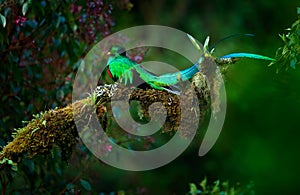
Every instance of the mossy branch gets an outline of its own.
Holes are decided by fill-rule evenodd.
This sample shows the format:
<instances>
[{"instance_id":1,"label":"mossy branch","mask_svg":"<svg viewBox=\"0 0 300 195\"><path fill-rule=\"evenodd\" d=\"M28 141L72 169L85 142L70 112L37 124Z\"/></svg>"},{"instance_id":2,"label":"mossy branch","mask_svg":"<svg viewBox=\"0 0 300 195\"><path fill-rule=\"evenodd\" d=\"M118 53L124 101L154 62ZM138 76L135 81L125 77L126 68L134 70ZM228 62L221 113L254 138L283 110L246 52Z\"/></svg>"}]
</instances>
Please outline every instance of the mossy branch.
<instances>
[{"instance_id":1,"label":"mossy branch","mask_svg":"<svg viewBox=\"0 0 300 195\"><path fill-rule=\"evenodd\" d=\"M112 95L115 100L127 98L130 100L137 100L141 102L141 108L140 112L148 117L148 107L155 102L161 102L165 107L167 111L167 117L166 122L162 128L163 133L165 128L174 131L180 122L180 103L177 96L168 92L151 89L135 89L117 84L110 85L98 86L95 92L96 97L95 101L93 95L84 99L75 102L63 108L57 108L46 111L34 116L35 118L28 122L26 126L18 129L13 134L13 140L4 147L0 154L0 170L7 166L14 166L25 158L30 158L38 154L49 154L55 145L60 147L64 158L68 158L72 151L74 146L79 138L74 119L74 113L88 120L87 114L94 108L93 104L95 103L96 107L96 113L101 124L106 131L108 127L107 113L111 112L109 105ZM190 93L194 93L196 88L196 93L198 97L198 103L202 113L208 110L210 103L209 90L206 81L206 77L200 72L195 74L192 80L193 87L186 90L184 102L193 102L193 95L189 96ZM190 126L186 125L181 133L186 136L188 136ZM154 113L162 111L159 109L154 109ZM189 121L188 124L194 125L193 121Z\"/></svg>"}]
</instances>

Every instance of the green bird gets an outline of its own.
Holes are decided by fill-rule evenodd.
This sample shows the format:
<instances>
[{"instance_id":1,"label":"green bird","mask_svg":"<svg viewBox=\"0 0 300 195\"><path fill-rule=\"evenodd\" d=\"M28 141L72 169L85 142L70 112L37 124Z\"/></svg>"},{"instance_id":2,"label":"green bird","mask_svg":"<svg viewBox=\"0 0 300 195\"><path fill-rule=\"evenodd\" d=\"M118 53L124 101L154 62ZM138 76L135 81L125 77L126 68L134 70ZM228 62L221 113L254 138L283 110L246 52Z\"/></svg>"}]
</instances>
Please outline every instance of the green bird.
<instances>
[{"instance_id":1,"label":"green bird","mask_svg":"<svg viewBox=\"0 0 300 195\"><path fill-rule=\"evenodd\" d=\"M139 64L126 57L125 55L121 55L117 52L118 48L117 47L113 47L110 53L114 55L109 57L107 64L109 74L111 78L120 79L124 79L125 86L129 81L132 85L133 79L133 71L135 70L139 75L139 77L154 89L163 90L176 94L179 94L179 92L171 90L167 87L172 86L176 86L179 82L189 80L192 76L203 69L202 61L203 63L206 58L211 58L219 64L230 64L234 63L237 59L244 58L250 58L257 59L274 61L274 59L261 55L249 53L234 53L222 56L223 57L217 58L212 56L213 49L209 50L208 48L209 36L205 41L203 51L192 36L188 35L188 36L192 43L199 51L204 53L198 60L195 64L188 68L174 73L169 73L158 76L146 70Z\"/></svg>"}]
</instances>

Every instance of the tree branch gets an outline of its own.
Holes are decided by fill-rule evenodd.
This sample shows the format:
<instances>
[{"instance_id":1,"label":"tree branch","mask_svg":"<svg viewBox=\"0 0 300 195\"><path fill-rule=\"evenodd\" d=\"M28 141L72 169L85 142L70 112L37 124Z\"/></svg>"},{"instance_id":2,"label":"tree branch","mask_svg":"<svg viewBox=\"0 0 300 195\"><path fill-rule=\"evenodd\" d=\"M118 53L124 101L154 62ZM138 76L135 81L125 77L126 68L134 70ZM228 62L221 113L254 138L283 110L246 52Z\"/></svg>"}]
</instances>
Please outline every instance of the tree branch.
<instances>
[{"instance_id":1,"label":"tree branch","mask_svg":"<svg viewBox=\"0 0 300 195\"><path fill-rule=\"evenodd\" d=\"M49 110L36 115L34 119L28 122L26 126L18 129L13 134L13 140L4 147L0 154L0 170L7 166L15 165L20 162L25 158L30 158L38 154L47 154L56 146L61 148L63 158L67 159L72 152L74 146L79 138L74 119L74 113L80 118L88 120L88 114L93 110L93 97L91 96L75 102L63 108L58 108ZM111 112L110 103L112 97L116 100L123 100L128 97L130 101L135 100L140 101L141 108L140 112L146 117L149 117L148 109L150 105L156 102L161 102L164 106L167 112L167 118L161 132L176 131L178 126L181 122L182 116L185 113L180 110L180 104L178 96L168 92L152 89L134 89L118 84L98 86L95 91L96 99L96 110L97 116L101 124L105 131L109 129L108 121L107 117L109 112ZM203 74L199 72L192 78L192 88L187 89L184 93L182 101L190 104L196 101L191 94L196 92L198 104L202 114L208 110L210 103L209 91L206 82L206 78ZM187 121L182 130L181 135L189 137L190 125L195 125L195 121ZM162 110L158 108L153 109L154 114L159 114Z\"/></svg>"}]
</instances>

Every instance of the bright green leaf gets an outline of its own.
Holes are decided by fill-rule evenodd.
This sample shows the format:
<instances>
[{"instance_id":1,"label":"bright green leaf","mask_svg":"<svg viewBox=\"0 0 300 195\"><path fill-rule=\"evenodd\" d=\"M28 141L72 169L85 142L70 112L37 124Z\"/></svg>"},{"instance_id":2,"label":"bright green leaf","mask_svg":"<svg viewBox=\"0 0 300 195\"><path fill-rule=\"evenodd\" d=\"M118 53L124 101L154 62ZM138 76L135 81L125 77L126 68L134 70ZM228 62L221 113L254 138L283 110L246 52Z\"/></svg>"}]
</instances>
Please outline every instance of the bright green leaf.
<instances>
[{"instance_id":1,"label":"bright green leaf","mask_svg":"<svg viewBox=\"0 0 300 195\"><path fill-rule=\"evenodd\" d=\"M80 180L81 184L87 191L91 191L91 186L89 182L85 180L81 179Z\"/></svg>"},{"instance_id":2,"label":"bright green leaf","mask_svg":"<svg viewBox=\"0 0 300 195\"><path fill-rule=\"evenodd\" d=\"M212 193L216 193L220 191L219 185L220 183L220 181L218 180L214 182L216 184L212 187L214 188L211 190Z\"/></svg>"},{"instance_id":3,"label":"bright green leaf","mask_svg":"<svg viewBox=\"0 0 300 195\"><path fill-rule=\"evenodd\" d=\"M6 25L6 20L5 15L4 17L1 13L0 16L0 17L3 27L7 26Z\"/></svg>"},{"instance_id":4,"label":"bright green leaf","mask_svg":"<svg viewBox=\"0 0 300 195\"><path fill-rule=\"evenodd\" d=\"M206 191L207 179L206 177L201 181L200 186L202 187L203 191Z\"/></svg>"},{"instance_id":5,"label":"bright green leaf","mask_svg":"<svg viewBox=\"0 0 300 195\"><path fill-rule=\"evenodd\" d=\"M188 184L190 185L190 194L195 195L196 195L198 190L196 185L193 183Z\"/></svg>"}]
</instances>

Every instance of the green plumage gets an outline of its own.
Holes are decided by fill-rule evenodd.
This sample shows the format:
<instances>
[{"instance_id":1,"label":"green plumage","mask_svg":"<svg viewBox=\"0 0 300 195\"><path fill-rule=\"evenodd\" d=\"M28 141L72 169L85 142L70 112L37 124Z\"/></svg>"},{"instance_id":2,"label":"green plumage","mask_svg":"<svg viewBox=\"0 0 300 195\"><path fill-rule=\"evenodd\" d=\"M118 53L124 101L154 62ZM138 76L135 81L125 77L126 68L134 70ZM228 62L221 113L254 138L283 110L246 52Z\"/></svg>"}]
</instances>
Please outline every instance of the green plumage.
<instances>
[{"instance_id":1,"label":"green plumage","mask_svg":"<svg viewBox=\"0 0 300 195\"><path fill-rule=\"evenodd\" d=\"M199 59L194 65L184 70L177 72L173 73L169 73L158 76L155 75L146 70L140 65L124 56L122 56L115 51L117 51L116 47L113 47L112 51L114 51L114 56L111 56L108 60L107 65L113 77L119 78L120 79L124 79L125 86L128 82L133 83L133 69L138 73L140 78L152 87L156 89L162 90L166 90L170 92L179 94L164 87L174 85L181 81L185 81L191 78L193 75L201 70L201 64L204 60L204 58L210 57L214 59L219 62L223 61L226 63L234 63L236 58L249 58L265 60L269 60L273 61L274 59L261 55L248 53L234 53L223 56L219 58L212 57L212 51L208 51L209 36L206 40L203 48L203 52L202 52L201 48L197 43L194 38L189 35L188 36L195 48L204 54Z\"/></svg>"},{"instance_id":2,"label":"green plumage","mask_svg":"<svg viewBox=\"0 0 300 195\"><path fill-rule=\"evenodd\" d=\"M111 73L113 77L120 78L124 79L124 82L125 86L128 82L132 83L133 81L133 70L134 70L138 73L140 78L152 87L156 89L170 91L163 86L166 86L174 85L176 84L180 81L185 81L191 78L195 73L199 71L198 69L198 65L197 63L192 66L191 67L179 72L173 73L164 74L159 76L156 76L149 72L133 61L123 56L119 55L115 56L117 57L112 57L109 59L107 64Z\"/></svg>"},{"instance_id":3,"label":"green plumage","mask_svg":"<svg viewBox=\"0 0 300 195\"><path fill-rule=\"evenodd\" d=\"M138 64L131 60L127 58L120 55L119 55L115 57L110 57L107 64L110 71L113 77L119 78L123 78L124 80L124 84L126 85L129 79L130 83L134 82L133 81L133 73L132 69L133 67L138 65Z\"/></svg>"}]
</instances>

